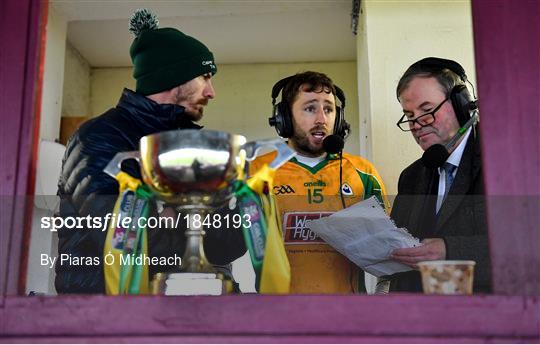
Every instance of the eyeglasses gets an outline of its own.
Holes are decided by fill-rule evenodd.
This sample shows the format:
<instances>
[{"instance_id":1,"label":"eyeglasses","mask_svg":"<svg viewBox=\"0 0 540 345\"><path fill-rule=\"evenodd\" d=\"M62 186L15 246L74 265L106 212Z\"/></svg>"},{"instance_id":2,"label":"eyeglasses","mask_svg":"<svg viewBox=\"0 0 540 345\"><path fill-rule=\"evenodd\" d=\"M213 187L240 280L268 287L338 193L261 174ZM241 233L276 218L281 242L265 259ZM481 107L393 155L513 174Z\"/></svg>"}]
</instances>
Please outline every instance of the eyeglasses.
<instances>
[{"instance_id":1,"label":"eyeglasses","mask_svg":"<svg viewBox=\"0 0 540 345\"><path fill-rule=\"evenodd\" d=\"M407 120L407 116L405 113L396 124L402 131L411 131L417 122L422 128L431 124L435 121L435 114L449 98L446 98L437 106L431 111L420 115L414 119Z\"/></svg>"}]
</instances>

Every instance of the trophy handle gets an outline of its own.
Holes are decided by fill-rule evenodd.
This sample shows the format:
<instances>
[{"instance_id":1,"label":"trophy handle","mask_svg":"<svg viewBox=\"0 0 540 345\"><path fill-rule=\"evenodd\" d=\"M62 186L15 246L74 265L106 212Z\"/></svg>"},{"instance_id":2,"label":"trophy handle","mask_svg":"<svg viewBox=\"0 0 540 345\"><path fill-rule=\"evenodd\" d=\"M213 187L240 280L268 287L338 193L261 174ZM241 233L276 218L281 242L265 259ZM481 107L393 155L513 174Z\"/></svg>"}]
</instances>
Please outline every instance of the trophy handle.
<instances>
[{"instance_id":1,"label":"trophy handle","mask_svg":"<svg viewBox=\"0 0 540 345\"><path fill-rule=\"evenodd\" d=\"M103 171L115 179L117 175L121 170L121 165L124 160L131 159L136 159L140 163L140 151L131 151L127 152L120 152L116 154L103 170Z\"/></svg>"},{"instance_id":2,"label":"trophy handle","mask_svg":"<svg viewBox=\"0 0 540 345\"><path fill-rule=\"evenodd\" d=\"M296 155L296 152L292 149L281 139L276 138L274 139L266 139L258 140L246 143L242 147L246 152L246 160L249 162L253 161L257 156L260 150L265 147L273 147L277 152L277 157L268 165L275 170L284 164Z\"/></svg>"}]
</instances>

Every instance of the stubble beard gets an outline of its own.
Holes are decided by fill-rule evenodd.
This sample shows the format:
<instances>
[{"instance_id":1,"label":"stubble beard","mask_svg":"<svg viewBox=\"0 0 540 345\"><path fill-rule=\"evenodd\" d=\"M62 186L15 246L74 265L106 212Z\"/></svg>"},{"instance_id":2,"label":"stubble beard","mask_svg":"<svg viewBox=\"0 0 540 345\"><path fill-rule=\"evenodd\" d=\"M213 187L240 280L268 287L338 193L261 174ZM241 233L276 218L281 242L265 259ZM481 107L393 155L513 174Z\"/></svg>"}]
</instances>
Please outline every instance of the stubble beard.
<instances>
[{"instance_id":1,"label":"stubble beard","mask_svg":"<svg viewBox=\"0 0 540 345\"><path fill-rule=\"evenodd\" d=\"M295 149L301 154L308 156L316 157L321 156L325 152L322 146L319 148L313 146L310 142L308 138L306 133L297 133L295 132L291 138L290 138Z\"/></svg>"},{"instance_id":2,"label":"stubble beard","mask_svg":"<svg viewBox=\"0 0 540 345\"><path fill-rule=\"evenodd\" d=\"M187 109L185 111L186 116L192 121L195 122L197 122L201 120L203 116L203 108L201 108L200 111L196 112L197 111L191 111Z\"/></svg>"},{"instance_id":3,"label":"stubble beard","mask_svg":"<svg viewBox=\"0 0 540 345\"><path fill-rule=\"evenodd\" d=\"M208 100L204 99L195 102L196 105L201 105L200 110L193 109L189 109L186 105L191 104L190 99L194 98L194 93L179 87L176 94L175 99L175 104L184 107L184 113L188 119L194 122L197 122L201 120L203 116L204 106L208 105Z\"/></svg>"}]
</instances>

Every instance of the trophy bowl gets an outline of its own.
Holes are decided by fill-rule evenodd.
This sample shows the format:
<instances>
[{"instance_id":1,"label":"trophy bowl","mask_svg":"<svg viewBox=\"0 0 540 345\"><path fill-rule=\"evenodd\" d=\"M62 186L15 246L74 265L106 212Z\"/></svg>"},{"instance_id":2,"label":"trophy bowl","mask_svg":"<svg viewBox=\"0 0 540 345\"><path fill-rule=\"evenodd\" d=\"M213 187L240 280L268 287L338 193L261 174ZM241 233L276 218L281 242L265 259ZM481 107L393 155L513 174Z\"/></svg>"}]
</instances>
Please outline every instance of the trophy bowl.
<instances>
[{"instance_id":1,"label":"trophy bowl","mask_svg":"<svg viewBox=\"0 0 540 345\"><path fill-rule=\"evenodd\" d=\"M198 208L205 207L214 208L223 205L231 196L233 192L233 182L243 174L245 163L245 153L242 147L246 142L245 137L224 132L203 130L173 130L146 136L140 140L140 157L142 177L144 182L161 198L168 203L179 205L192 206Z\"/></svg>"}]
</instances>

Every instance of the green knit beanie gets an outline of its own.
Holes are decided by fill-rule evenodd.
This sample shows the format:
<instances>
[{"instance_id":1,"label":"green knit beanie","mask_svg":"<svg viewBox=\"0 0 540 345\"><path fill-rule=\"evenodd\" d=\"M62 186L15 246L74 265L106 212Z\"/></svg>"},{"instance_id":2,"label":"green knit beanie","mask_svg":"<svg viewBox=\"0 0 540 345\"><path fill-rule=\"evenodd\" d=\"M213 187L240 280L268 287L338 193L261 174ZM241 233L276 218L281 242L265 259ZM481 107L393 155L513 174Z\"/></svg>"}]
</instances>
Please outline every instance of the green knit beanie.
<instances>
[{"instance_id":1,"label":"green knit beanie","mask_svg":"<svg viewBox=\"0 0 540 345\"><path fill-rule=\"evenodd\" d=\"M146 9L139 9L131 17L129 30L136 36L130 48L130 54L134 67L133 76L136 80L136 92L145 95L157 93L174 88L206 73L216 74L217 70L213 55L205 45L196 39L185 34L174 28L158 28L159 23L155 15Z\"/></svg>"}]
</instances>

